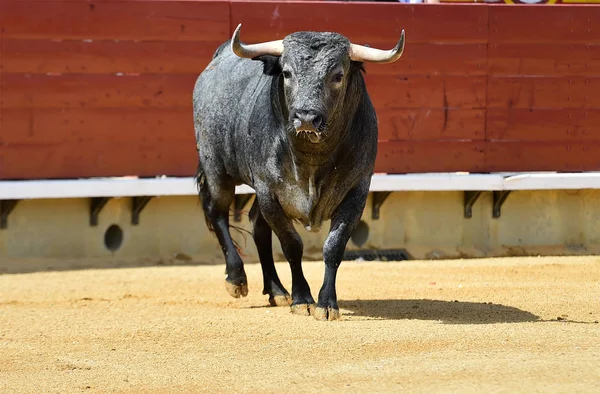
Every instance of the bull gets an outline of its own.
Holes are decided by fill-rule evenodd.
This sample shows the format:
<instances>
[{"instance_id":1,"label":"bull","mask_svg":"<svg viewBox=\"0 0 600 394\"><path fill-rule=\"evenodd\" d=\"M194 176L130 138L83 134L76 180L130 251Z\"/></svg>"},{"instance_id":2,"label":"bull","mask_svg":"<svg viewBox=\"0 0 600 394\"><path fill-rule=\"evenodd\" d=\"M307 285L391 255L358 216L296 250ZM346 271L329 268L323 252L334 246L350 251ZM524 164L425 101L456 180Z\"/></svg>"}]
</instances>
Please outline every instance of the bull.
<instances>
[{"instance_id":1,"label":"bull","mask_svg":"<svg viewBox=\"0 0 600 394\"><path fill-rule=\"evenodd\" d=\"M313 316L318 320L337 320L340 316L336 291L336 275L352 232L362 216L369 190L377 151L378 129L376 114L363 80L364 63L389 63L400 59L404 49L404 29L394 49L383 50L355 44L341 34L329 32L295 32L280 40L247 45L240 40L240 23L231 38L217 48L210 63L200 74L193 88L193 117L199 160L195 178L207 226L216 235L226 262L225 286L230 295L237 298L248 295L248 284L243 262L230 233L229 209L234 199L236 185L246 184L255 189L255 198L249 214L263 275L263 294L268 295L271 306L290 305L293 313ZM303 242L294 225L300 222L308 231L317 232L328 219L331 225L322 251L326 270L316 305L302 270ZM272 245L273 231L278 238L291 270L292 281L291 296L279 279L274 263Z\"/></svg>"}]
</instances>

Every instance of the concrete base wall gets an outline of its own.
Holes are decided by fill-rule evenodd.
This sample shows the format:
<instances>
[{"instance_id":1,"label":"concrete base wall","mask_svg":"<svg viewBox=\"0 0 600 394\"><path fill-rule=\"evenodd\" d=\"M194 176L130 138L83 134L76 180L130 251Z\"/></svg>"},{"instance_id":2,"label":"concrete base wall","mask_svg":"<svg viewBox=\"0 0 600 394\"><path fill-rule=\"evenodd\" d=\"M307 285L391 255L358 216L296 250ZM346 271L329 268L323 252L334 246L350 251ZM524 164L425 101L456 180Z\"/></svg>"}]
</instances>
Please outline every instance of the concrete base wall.
<instances>
[{"instance_id":1,"label":"concrete base wall","mask_svg":"<svg viewBox=\"0 0 600 394\"><path fill-rule=\"evenodd\" d=\"M513 191L502 207L501 218L492 218L492 193L484 193L474 205L472 219L463 218L463 192L397 192L390 195L381 208L379 220L371 220L371 195L363 216L369 228L369 235L362 248L406 249L414 258L424 259L516 255L559 254L596 254L600 248L600 191L594 190L574 191ZM141 214L139 225L131 225L131 198L111 199L101 212L96 227L89 226L89 199L41 200L20 201L8 218L8 228L0 230L0 259L21 258L118 258L185 259L208 263L221 263L223 258L215 236L207 231L198 197L162 197L152 199ZM298 230L304 240L306 261L321 259L322 246L327 235L328 223L319 234L309 233L299 226ZM243 246L244 261L256 263L257 257L252 237L233 231L234 238ZM122 228L123 238L120 248L112 252L105 246L105 232L113 224ZM274 252L276 260L284 260L278 240L274 238ZM240 223L232 223L250 230L246 211ZM351 240L348 249L359 249Z\"/></svg>"}]
</instances>

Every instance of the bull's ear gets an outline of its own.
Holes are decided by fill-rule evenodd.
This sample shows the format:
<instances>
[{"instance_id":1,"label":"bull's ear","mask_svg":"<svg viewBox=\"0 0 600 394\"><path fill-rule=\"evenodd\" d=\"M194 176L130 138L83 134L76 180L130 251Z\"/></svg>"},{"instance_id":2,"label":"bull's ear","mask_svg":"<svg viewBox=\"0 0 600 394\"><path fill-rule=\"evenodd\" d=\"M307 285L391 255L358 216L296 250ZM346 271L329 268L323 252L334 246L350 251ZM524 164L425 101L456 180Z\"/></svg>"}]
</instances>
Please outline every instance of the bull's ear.
<instances>
[{"instance_id":1,"label":"bull's ear","mask_svg":"<svg viewBox=\"0 0 600 394\"><path fill-rule=\"evenodd\" d=\"M257 60L263 62L263 70L264 74L271 76L279 75L282 71L281 66L279 60L281 59L277 56L269 55L261 55L252 59Z\"/></svg>"},{"instance_id":2,"label":"bull's ear","mask_svg":"<svg viewBox=\"0 0 600 394\"><path fill-rule=\"evenodd\" d=\"M363 62L351 61L351 73L357 72L361 72L361 71L366 74L366 71L364 67L364 63Z\"/></svg>"}]
</instances>

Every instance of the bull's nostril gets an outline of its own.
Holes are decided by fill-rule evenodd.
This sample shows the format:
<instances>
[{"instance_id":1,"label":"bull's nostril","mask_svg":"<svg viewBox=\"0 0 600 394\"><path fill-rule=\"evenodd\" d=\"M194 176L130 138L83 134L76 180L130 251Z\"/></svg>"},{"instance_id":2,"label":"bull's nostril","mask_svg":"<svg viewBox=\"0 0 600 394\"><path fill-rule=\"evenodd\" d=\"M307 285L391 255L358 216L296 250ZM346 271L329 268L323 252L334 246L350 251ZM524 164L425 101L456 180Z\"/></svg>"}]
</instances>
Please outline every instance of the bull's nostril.
<instances>
[{"instance_id":1,"label":"bull's nostril","mask_svg":"<svg viewBox=\"0 0 600 394\"><path fill-rule=\"evenodd\" d=\"M311 111L297 111L294 115L293 120L293 124L296 129L301 128L312 128L317 129L321 126L323 122L323 118L315 113Z\"/></svg>"},{"instance_id":2,"label":"bull's nostril","mask_svg":"<svg viewBox=\"0 0 600 394\"><path fill-rule=\"evenodd\" d=\"M322 118L320 116L316 115L312 121L314 128L317 129L321 126L322 122Z\"/></svg>"}]
</instances>

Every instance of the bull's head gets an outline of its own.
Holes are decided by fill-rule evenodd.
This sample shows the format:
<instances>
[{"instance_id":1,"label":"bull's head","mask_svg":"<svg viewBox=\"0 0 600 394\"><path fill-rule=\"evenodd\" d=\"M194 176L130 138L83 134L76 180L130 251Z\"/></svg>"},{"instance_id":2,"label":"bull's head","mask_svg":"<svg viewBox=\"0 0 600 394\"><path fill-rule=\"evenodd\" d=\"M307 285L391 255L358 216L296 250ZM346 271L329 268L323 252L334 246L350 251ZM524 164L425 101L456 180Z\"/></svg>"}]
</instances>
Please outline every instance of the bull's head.
<instances>
[{"instance_id":1,"label":"bull's head","mask_svg":"<svg viewBox=\"0 0 600 394\"><path fill-rule=\"evenodd\" d=\"M340 111L353 77L362 70L362 62L383 63L392 63L401 57L404 49L404 29L396 46L390 50L382 50L354 44L342 35L335 33L299 32L287 36L282 40L246 45L240 41L240 25L236 28L231 41L231 49L239 57L264 61L266 74L282 76L284 96L283 110L288 118L288 126L301 138L306 138L313 143L320 142L328 137L329 125Z\"/></svg>"}]
</instances>

